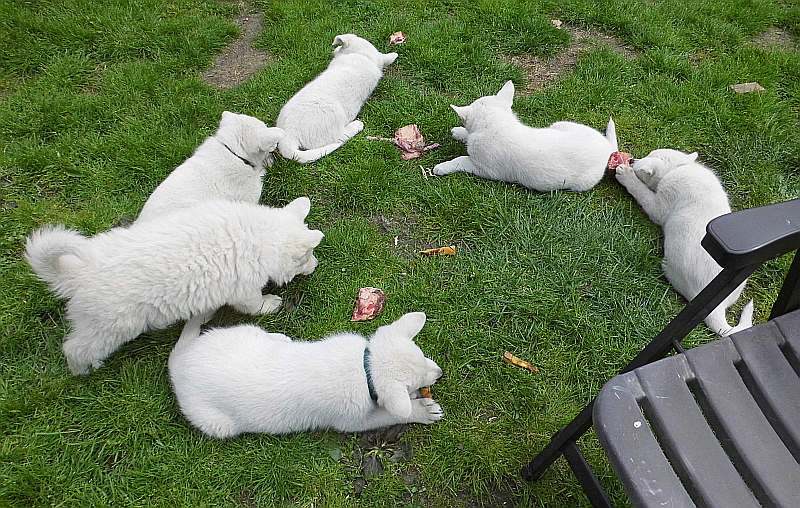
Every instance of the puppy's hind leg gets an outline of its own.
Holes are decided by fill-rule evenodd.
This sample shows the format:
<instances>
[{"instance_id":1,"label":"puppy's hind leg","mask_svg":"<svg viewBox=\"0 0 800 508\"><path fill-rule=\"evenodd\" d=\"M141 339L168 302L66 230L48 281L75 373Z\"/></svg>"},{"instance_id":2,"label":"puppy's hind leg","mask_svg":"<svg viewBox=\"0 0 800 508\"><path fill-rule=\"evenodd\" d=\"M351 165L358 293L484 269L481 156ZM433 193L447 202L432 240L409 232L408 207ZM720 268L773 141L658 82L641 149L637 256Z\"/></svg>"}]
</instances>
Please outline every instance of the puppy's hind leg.
<instances>
[{"instance_id":1,"label":"puppy's hind leg","mask_svg":"<svg viewBox=\"0 0 800 508\"><path fill-rule=\"evenodd\" d=\"M70 371L75 375L88 375L91 370L102 367L105 359L130 339L114 333L110 330L97 331L84 327L78 326L66 336L62 349L67 361Z\"/></svg>"},{"instance_id":2,"label":"puppy's hind leg","mask_svg":"<svg viewBox=\"0 0 800 508\"><path fill-rule=\"evenodd\" d=\"M291 158L298 162L303 164L313 162L333 152L342 146L353 137L363 130L364 124L358 120L354 120L345 126L337 137L336 141L327 145L315 149L303 150L296 150Z\"/></svg>"},{"instance_id":3,"label":"puppy's hind leg","mask_svg":"<svg viewBox=\"0 0 800 508\"><path fill-rule=\"evenodd\" d=\"M469 157L470 156L460 156L450 161L438 164L433 169L433 173L437 176L442 176L457 172L462 172L474 174L476 172L476 168Z\"/></svg>"},{"instance_id":4,"label":"puppy's hind leg","mask_svg":"<svg viewBox=\"0 0 800 508\"><path fill-rule=\"evenodd\" d=\"M254 292L246 297L234 302L230 302L233 307L239 312L246 314L257 315L262 315L275 313L280 307L282 303L282 299L278 296L269 294L263 296L259 290Z\"/></svg>"},{"instance_id":5,"label":"puppy's hind leg","mask_svg":"<svg viewBox=\"0 0 800 508\"><path fill-rule=\"evenodd\" d=\"M345 126L341 134L337 139L342 145L348 141L362 131L364 127L364 123L359 120L354 120Z\"/></svg>"},{"instance_id":6,"label":"puppy's hind leg","mask_svg":"<svg viewBox=\"0 0 800 508\"><path fill-rule=\"evenodd\" d=\"M191 411L185 411L187 418L198 428L204 433L214 438L223 439L229 438L238 435L240 431L235 423L229 416L214 408L201 406L199 407L192 407Z\"/></svg>"}]
</instances>

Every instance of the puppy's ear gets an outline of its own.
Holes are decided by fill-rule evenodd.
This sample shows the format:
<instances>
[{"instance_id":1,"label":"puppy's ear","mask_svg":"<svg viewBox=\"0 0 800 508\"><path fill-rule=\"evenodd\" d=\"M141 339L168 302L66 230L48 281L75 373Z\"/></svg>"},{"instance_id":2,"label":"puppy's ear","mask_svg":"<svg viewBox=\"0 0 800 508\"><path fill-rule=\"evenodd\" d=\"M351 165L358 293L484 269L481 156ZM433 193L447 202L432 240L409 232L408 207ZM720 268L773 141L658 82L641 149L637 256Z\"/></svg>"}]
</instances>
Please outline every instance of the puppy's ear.
<instances>
[{"instance_id":1,"label":"puppy's ear","mask_svg":"<svg viewBox=\"0 0 800 508\"><path fill-rule=\"evenodd\" d=\"M317 247L324 237L324 235L321 231L317 230L311 230L306 233L306 241L309 247L313 248Z\"/></svg>"},{"instance_id":2,"label":"puppy's ear","mask_svg":"<svg viewBox=\"0 0 800 508\"><path fill-rule=\"evenodd\" d=\"M695 162L697 160L698 156L698 152L693 152L687 155L687 163Z\"/></svg>"},{"instance_id":3,"label":"puppy's ear","mask_svg":"<svg viewBox=\"0 0 800 508\"><path fill-rule=\"evenodd\" d=\"M238 119L236 114L225 110L222 114L220 122L220 128L232 125L236 123Z\"/></svg>"},{"instance_id":4,"label":"puppy's ear","mask_svg":"<svg viewBox=\"0 0 800 508\"><path fill-rule=\"evenodd\" d=\"M458 115L462 122L466 122L468 116L470 111L470 106L456 106L451 104L450 106L454 111Z\"/></svg>"},{"instance_id":5,"label":"puppy's ear","mask_svg":"<svg viewBox=\"0 0 800 508\"><path fill-rule=\"evenodd\" d=\"M394 52L391 53L383 54L383 66L386 67L392 64L397 58L398 57L398 53Z\"/></svg>"},{"instance_id":6,"label":"puppy's ear","mask_svg":"<svg viewBox=\"0 0 800 508\"><path fill-rule=\"evenodd\" d=\"M411 312L413 313L408 313L403 316L390 325L403 336L411 338L415 337L422 329L426 322L426 314L423 312Z\"/></svg>"},{"instance_id":7,"label":"puppy's ear","mask_svg":"<svg viewBox=\"0 0 800 508\"><path fill-rule=\"evenodd\" d=\"M496 96L498 98L505 104L510 108L512 106L515 90L513 82L509 79L500 90Z\"/></svg>"},{"instance_id":8,"label":"puppy's ear","mask_svg":"<svg viewBox=\"0 0 800 508\"><path fill-rule=\"evenodd\" d=\"M409 418L411 414L412 408L409 392L398 382L391 382L383 393L379 393L379 402L388 412L397 417L403 419Z\"/></svg>"},{"instance_id":9,"label":"puppy's ear","mask_svg":"<svg viewBox=\"0 0 800 508\"><path fill-rule=\"evenodd\" d=\"M310 207L311 205L309 197L300 197L287 204L283 209L292 213L299 217L300 219L304 220L310 211Z\"/></svg>"},{"instance_id":10,"label":"puppy's ear","mask_svg":"<svg viewBox=\"0 0 800 508\"><path fill-rule=\"evenodd\" d=\"M261 141L260 149L266 152L270 152L274 151L285 136L285 132L283 129L275 127L267 127L264 131Z\"/></svg>"},{"instance_id":11,"label":"puppy's ear","mask_svg":"<svg viewBox=\"0 0 800 508\"><path fill-rule=\"evenodd\" d=\"M357 36L353 34L340 34L335 37L332 44L335 47L340 46L345 49Z\"/></svg>"}]
</instances>

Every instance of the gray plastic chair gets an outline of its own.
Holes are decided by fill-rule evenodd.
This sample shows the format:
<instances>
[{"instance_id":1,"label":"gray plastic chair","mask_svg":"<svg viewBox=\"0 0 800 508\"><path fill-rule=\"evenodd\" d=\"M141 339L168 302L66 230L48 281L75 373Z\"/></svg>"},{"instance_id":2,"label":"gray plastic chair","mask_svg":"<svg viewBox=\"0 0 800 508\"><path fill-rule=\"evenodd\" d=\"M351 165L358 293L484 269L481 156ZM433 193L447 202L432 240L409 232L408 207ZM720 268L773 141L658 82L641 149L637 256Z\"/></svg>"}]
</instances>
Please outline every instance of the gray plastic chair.
<instances>
[{"instance_id":1,"label":"gray plastic chair","mask_svg":"<svg viewBox=\"0 0 800 508\"><path fill-rule=\"evenodd\" d=\"M611 506L604 490L579 450L576 442L593 424L599 439L634 506L656 507L709 506L722 508L756 506L800 507L800 310L800 255L796 253L768 322L689 351L684 350L680 341L744 280L765 262L800 248L800 200L731 213L709 222L703 245L724 270L693 300L626 366L572 422L556 434L546 448L523 469L523 478L537 480L557 457L564 455L594 507ZM679 354L664 358L672 350Z\"/></svg>"},{"instance_id":2,"label":"gray plastic chair","mask_svg":"<svg viewBox=\"0 0 800 508\"><path fill-rule=\"evenodd\" d=\"M593 412L595 432L635 506L673 507L686 506L752 507L763 506L800 507L800 364L797 356L800 351L800 310L720 340L656 362L618 376L608 382L597 397Z\"/></svg>"}]
</instances>

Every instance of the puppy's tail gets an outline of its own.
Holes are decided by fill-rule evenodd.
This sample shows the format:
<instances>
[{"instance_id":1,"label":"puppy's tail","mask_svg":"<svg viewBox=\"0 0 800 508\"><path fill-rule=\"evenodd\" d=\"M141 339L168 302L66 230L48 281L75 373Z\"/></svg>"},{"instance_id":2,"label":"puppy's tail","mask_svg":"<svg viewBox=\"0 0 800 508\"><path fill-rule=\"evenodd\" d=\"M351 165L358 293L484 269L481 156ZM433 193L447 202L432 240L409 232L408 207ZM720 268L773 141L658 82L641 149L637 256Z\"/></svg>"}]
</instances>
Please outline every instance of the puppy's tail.
<instances>
[{"instance_id":1,"label":"puppy's tail","mask_svg":"<svg viewBox=\"0 0 800 508\"><path fill-rule=\"evenodd\" d=\"M730 327L725 317L725 308L721 305L710 314L705 321L710 328L721 337L727 336L749 328L753 326L753 317L754 307L753 302L751 299L743 309L740 316L739 322L735 327Z\"/></svg>"},{"instance_id":2,"label":"puppy's tail","mask_svg":"<svg viewBox=\"0 0 800 508\"><path fill-rule=\"evenodd\" d=\"M26 243L25 259L39 278L46 282L53 291L61 297L68 298L72 296L76 288L72 275L77 271L85 267L90 257L87 247L88 239L76 231L68 229L62 226L46 226L30 234Z\"/></svg>"},{"instance_id":3,"label":"puppy's tail","mask_svg":"<svg viewBox=\"0 0 800 508\"><path fill-rule=\"evenodd\" d=\"M306 150L300 150L298 140L291 135L287 134L280 142L278 146L281 155L285 158L294 160L302 164L313 162L331 153L342 146L345 142L339 141L314 149Z\"/></svg>"},{"instance_id":4,"label":"puppy's tail","mask_svg":"<svg viewBox=\"0 0 800 508\"><path fill-rule=\"evenodd\" d=\"M180 336L174 348L175 352L184 348L191 340L200 336L201 332L202 326L213 317L215 310L205 312L194 315L185 323Z\"/></svg>"},{"instance_id":5,"label":"puppy's tail","mask_svg":"<svg viewBox=\"0 0 800 508\"><path fill-rule=\"evenodd\" d=\"M616 133L615 124L612 117L610 117L606 129L605 136L608 141L612 146L614 151L618 151L618 143Z\"/></svg>"}]
</instances>

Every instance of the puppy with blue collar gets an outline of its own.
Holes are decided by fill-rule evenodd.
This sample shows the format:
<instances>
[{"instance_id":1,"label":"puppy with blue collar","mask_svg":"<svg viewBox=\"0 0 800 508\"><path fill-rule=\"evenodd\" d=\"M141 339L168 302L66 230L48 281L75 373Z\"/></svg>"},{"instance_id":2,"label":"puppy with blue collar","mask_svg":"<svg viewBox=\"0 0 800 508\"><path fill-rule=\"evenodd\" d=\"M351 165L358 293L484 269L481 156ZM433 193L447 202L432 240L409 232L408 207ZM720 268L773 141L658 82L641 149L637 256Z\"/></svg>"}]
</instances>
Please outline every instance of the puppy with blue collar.
<instances>
[{"instance_id":1,"label":"puppy with blue collar","mask_svg":"<svg viewBox=\"0 0 800 508\"><path fill-rule=\"evenodd\" d=\"M218 438L228 438L244 433L282 434L327 429L343 432L358 432L404 423L431 424L443 418L442 408L433 399L419 397L419 388L434 384L443 372L433 360L426 358L413 339L427 322L424 312L407 313L393 323L381 327L368 339L356 333L339 333L318 341L295 341L283 334L269 333L260 328L248 325L199 332L206 316L195 317L187 323L169 359L169 372L175 394L182 412L191 423L207 435Z\"/></svg>"}]
</instances>

